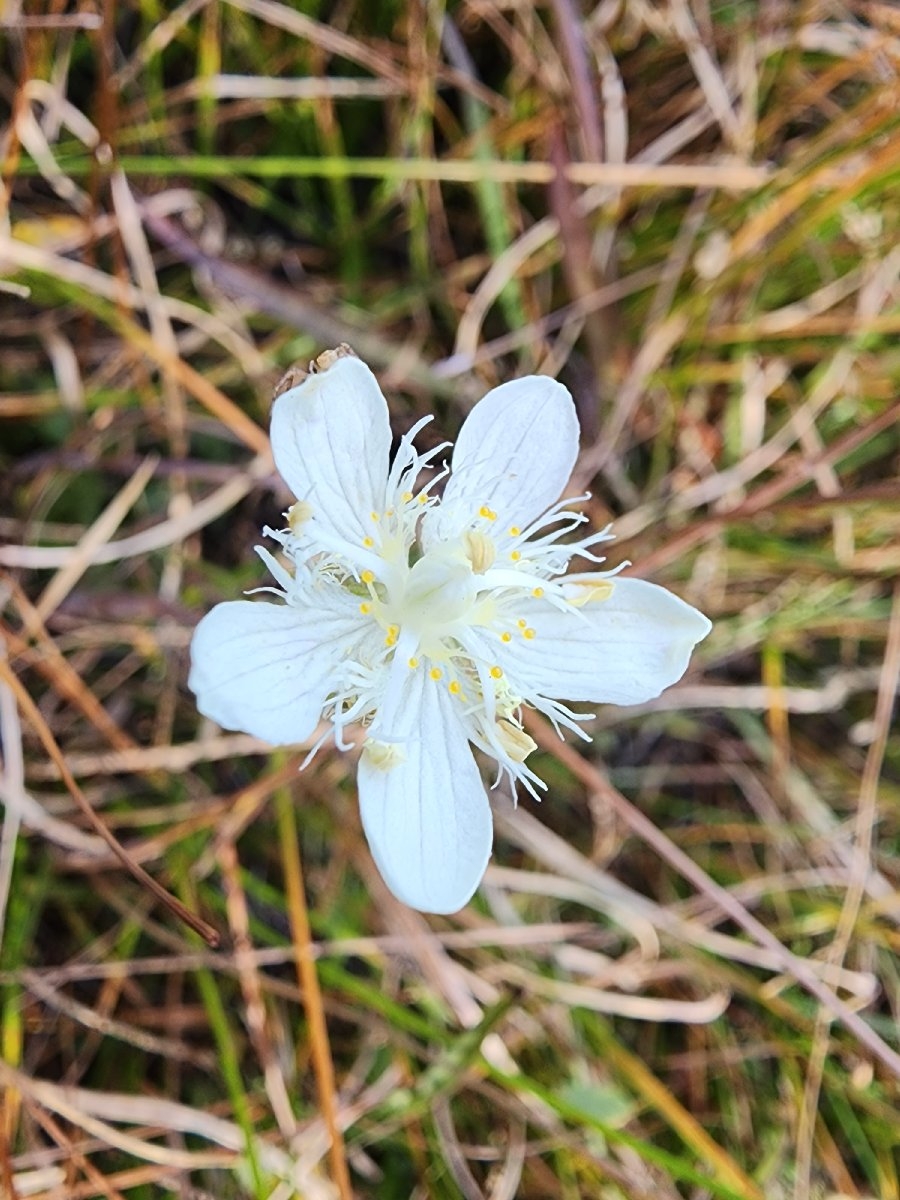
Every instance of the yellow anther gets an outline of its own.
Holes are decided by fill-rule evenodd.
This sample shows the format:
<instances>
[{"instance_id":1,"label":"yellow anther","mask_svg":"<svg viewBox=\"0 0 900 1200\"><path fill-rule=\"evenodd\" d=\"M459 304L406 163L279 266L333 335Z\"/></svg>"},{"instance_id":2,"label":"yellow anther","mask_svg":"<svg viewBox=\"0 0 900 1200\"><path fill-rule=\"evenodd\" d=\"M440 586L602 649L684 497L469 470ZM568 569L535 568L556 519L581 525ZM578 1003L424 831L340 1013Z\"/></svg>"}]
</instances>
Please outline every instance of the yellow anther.
<instances>
[{"instance_id":1,"label":"yellow anther","mask_svg":"<svg viewBox=\"0 0 900 1200\"><path fill-rule=\"evenodd\" d=\"M496 722L496 732L498 740L502 747L514 762L523 762L532 751L537 748L536 744L528 734L517 725L505 719Z\"/></svg>"},{"instance_id":2,"label":"yellow anther","mask_svg":"<svg viewBox=\"0 0 900 1200\"><path fill-rule=\"evenodd\" d=\"M491 521L496 520L497 516L496 512L495 512L486 505L482 505L479 510L479 516Z\"/></svg>"},{"instance_id":3,"label":"yellow anther","mask_svg":"<svg viewBox=\"0 0 900 1200\"><path fill-rule=\"evenodd\" d=\"M501 640L505 643L509 643L512 639L512 635L508 632L504 632L501 636Z\"/></svg>"},{"instance_id":4,"label":"yellow anther","mask_svg":"<svg viewBox=\"0 0 900 1200\"><path fill-rule=\"evenodd\" d=\"M359 577L364 585L371 585L375 580L375 574L370 570L364 570Z\"/></svg>"},{"instance_id":5,"label":"yellow anther","mask_svg":"<svg viewBox=\"0 0 900 1200\"><path fill-rule=\"evenodd\" d=\"M387 631L388 635L395 639L398 636L399 632L399 626L392 624L387 627Z\"/></svg>"},{"instance_id":6,"label":"yellow anther","mask_svg":"<svg viewBox=\"0 0 900 1200\"><path fill-rule=\"evenodd\" d=\"M523 630L527 627L527 621L524 619L519 619L517 622L518 627Z\"/></svg>"},{"instance_id":7,"label":"yellow anther","mask_svg":"<svg viewBox=\"0 0 900 1200\"><path fill-rule=\"evenodd\" d=\"M379 514L373 510L370 514L371 521L379 521Z\"/></svg>"},{"instance_id":8,"label":"yellow anther","mask_svg":"<svg viewBox=\"0 0 900 1200\"><path fill-rule=\"evenodd\" d=\"M595 581L584 580L582 581L574 581L574 585L578 588L577 592L567 597L572 605L576 607L581 607L589 603L601 602L607 600L613 592L614 586L612 580L605 580Z\"/></svg>"},{"instance_id":9,"label":"yellow anther","mask_svg":"<svg viewBox=\"0 0 900 1200\"><path fill-rule=\"evenodd\" d=\"M511 526L509 530L509 534L514 537L520 536L521 531L518 526Z\"/></svg>"},{"instance_id":10,"label":"yellow anther","mask_svg":"<svg viewBox=\"0 0 900 1200\"><path fill-rule=\"evenodd\" d=\"M517 550L515 550L510 553L510 558L514 561L519 561L521 558L521 553Z\"/></svg>"},{"instance_id":11,"label":"yellow anther","mask_svg":"<svg viewBox=\"0 0 900 1200\"><path fill-rule=\"evenodd\" d=\"M395 510L393 508L389 508L384 515L388 518L392 518L395 514Z\"/></svg>"},{"instance_id":12,"label":"yellow anther","mask_svg":"<svg viewBox=\"0 0 900 1200\"><path fill-rule=\"evenodd\" d=\"M459 695L462 689L460 683L456 680L449 682L448 689L451 695Z\"/></svg>"},{"instance_id":13,"label":"yellow anther","mask_svg":"<svg viewBox=\"0 0 900 1200\"><path fill-rule=\"evenodd\" d=\"M294 534L298 533L303 526L307 523L313 514L313 508L308 502L300 500L293 504L286 514L289 527Z\"/></svg>"},{"instance_id":14,"label":"yellow anther","mask_svg":"<svg viewBox=\"0 0 900 1200\"><path fill-rule=\"evenodd\" d=\"M533 589L532 594L535 598L540 598L544 596L544 589L539 586Z\"/></svg>"},{"instance_id":15,"label":"yellow anther","mask_svg":"<svg viewBox=\"0 0 900 1200\"><path fill-rule=\"evenodd\" d=\"M527 640L531 640L535 638L536 634L535 630L529 627L523 630L523 637L527 639Z\"/></svg>"},{"instance_id":16,"label":"yellow anther","mask_svg":"<svg viewBox=\"0 0 900 1200\"><path fill-rule=\"evenodd\" d=\"M374 545L374 540L370 537L366 537L363 541L363 545L367 548L372 548Z\"/></svg>"},{"instance_id":17,"label":"yellow anther","mask_svg":"<svg viewBox=\"0 0 900 1200\"><path fill-rule=\"evenodd\" d=\"M496 556L496 551L492 540L483 533L473 530L469 530L464 533L463 539L466 550L466 556L471 564L473 572L477 574L484 574L494 563Z\"/></svg>"},{"instance_id":18,"label":"yellow anther","mask_svg":"<svg viewBox=\"0 0 900 1200\"><path fill-rule=\"evenodd\" d=\"M413 498L413 494L407 491L402 494L401 499L403 503L409 503Z\"/></svg>"},{"instance_id":19,"label":"yellow anther","mask_svg":"<svg viewBox=\"0 0 900 1200\"><path fill-rule=\"evenodd\" d=\"M408 665L410 669L416 669L419 665L419 660L415 657L411 657L408 661Z\"/></svg>"},{"instance_id":20,"label":"yellow anther","mask_svg":"<svg viewBox=\"0 0 900 1200\"><path fill-rule=\"evenodd\" d=\"M385 743L369 738L365 743L363 749L363 755L371 765L377 769L386 771L390 770L404 761L406 757L404 749L396 743Z\"/></svg>"},{"instance_id":21,"label":"yellow anther","mask_svg":"<svg viewBox=\"0 0 900 1200\"><path fill-rule=\"evenodd\" d=\"M500 667L496 665L490 668L490 673L491 677L495 679L499 679L503 677L503 672Z\"/></svg>"},{"instance_id":22,"label":"yellow anther","mask_svg":"<svg viewBox=\"0 0 900 1200\"><path fill-rule=\"evenodd\" d=\"M365 615L369 615L372 610L372 605L367 602L362 602L359 606L359 610L361 614Z\"/></svg>"},{"instance_id":23,"label":"yellow anther","mask_svg":"<svg viewBox=\"0 0 900 1200\"><path fill-rule=\"evenodd\" d=\"M417 497L417 500L420 505L423 505L427 503L428 497L425 492L421 492Z\"/></svg>"},{"instance_id":24,"label":"yellow anther","mask_svg":"<svg viewBox=\"0 0 900 1200\"><path fill-rule=\"evenodd\" d=\"M441 669L436 667L430 669L429 675L432 680L437 681L441 679L443 673Z\"/></svg>"}]
</instances>

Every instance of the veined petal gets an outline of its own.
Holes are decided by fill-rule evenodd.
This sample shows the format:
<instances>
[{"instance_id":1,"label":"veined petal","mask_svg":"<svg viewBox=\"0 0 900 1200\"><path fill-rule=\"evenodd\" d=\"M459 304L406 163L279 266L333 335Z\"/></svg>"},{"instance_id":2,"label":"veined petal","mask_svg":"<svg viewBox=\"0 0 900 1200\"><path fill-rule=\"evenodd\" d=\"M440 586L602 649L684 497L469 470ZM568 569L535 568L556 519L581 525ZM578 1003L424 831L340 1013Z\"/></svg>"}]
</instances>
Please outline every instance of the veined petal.
<instances>
[{"instance_id":1,"label":"veined petal","mask_svg":"<svg viewBox=\"0 0 900 1200\"><path fill-rule=\"evenodd\" d=\"M525 527L556 502L568 481L578 451L579 426L573 401L567 389L549 377L531 376L496 387L475 405L463 424L452 457L452 473L439 508L428 514L428 537L449 538L467 526L483 507L497 514L497 528Z\"/></svg>"},{"instance_id":2,"label":"veined petal","mask_svg":"<svg viewBox=\"0 0 900 1200\"><path fill-rule=\"evenodd\" d=\"M345 645L352 640L355 622L347 617L331 614L325 609L306 612L286 604L232 600L215 606L198 624L191 645L191 669L187 685L196 693L198 710L227 729L240 730L274 744L291 744L306 740L315 729L327 695L332 690Z\"/></svg>"},{"instance_id":3,"label":"veined petal","mask_svg":"<svg viewBox=\"0 0 900 1200\"><path fill-rule=\"evenodd\" d=\"M403 902L424 912L453 913L470 899L485 872L492 846L492 818L488 799L458 714L459 701L450 696L444 684L433 681L422 666L411 675L396 734L399 742L375 743L361 755L358 780L361 817L372 855L390 890Z\"/></svg>"},{"instance_id":4,"label":"veined petal","mask_svg":"<svg viewBox=\"0 0 900 1200\"><path fill-rule=\"evenodd\" d=\"M384 503L391 439L387 404L373 373L360 359L350 356L337 359L330 367L307 377L303 383L278 397L273 406L271 424L272 448L278 471L298 499L308 502L315 520L344 539L361 543L368 530L371 512L380 511Z\"/></svg>"},{"instance_id":5,"label":"veined petal","mask_svg":"<svg viewBox=\"0 0 900 1200\"><path fill-rule=\"evenodd\" d=\"M604 581L612 586L607 599L591 599L573 611L562 611L545 600L532 599L522 610L529 636L515 636L508 645L500 644L496 652L499 663L525 695L535 692L554 699L631 705L653 699L685 674L693 647L708 634L712 625L703 614L664 588L649 582L620 577Z\"/></svg>"}]
</instances>

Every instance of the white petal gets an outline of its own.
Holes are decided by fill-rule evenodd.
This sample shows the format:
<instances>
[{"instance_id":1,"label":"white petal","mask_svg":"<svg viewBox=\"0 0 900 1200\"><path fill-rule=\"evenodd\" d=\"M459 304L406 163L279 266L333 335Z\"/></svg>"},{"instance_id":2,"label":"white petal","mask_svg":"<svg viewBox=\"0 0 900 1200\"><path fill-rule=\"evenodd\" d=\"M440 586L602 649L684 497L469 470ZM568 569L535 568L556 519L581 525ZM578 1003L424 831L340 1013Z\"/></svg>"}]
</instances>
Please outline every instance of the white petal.
<instances>
[{"instance_id":1,"label":"white petal","mask_svg":"<svg viewBox=\"0 0 900 1200\"><path fill-rule=\"evenodd\" d=\"M226 728L240 730L274 744L292 744L306 740L316 728L328 692L333 688L344 645L352 634L352 621L323 611L306 612L285 604L244 601L217 604L198 624L191 645L191 669L187 685L194 691L200 712Z\"/></svg>"},{"instance_id":2,"label":"white petal","mask_svg":"<svg viewBox=\"0 0 900 1200\"><path fill-rule=\"evenodd\" d=\"M611 580L613 592L606 600L592 601L572 612L561 611L544 600L535 600L523 607L523 615L536 635L528 641L517 633L508 646L498 646L497 659L510 676L511 683L556 699L631 705L654 698L685 674L693 647L706 636L712 626L705 616L664 588L645 581L619 577Z\"/></svg>"},{"instance_id":3,"label":"white petal","mask_svg":"<svg viewBox=\"0 0 900 1200\"><path fill-rule=\"evenodd\" d=\"M474 406L463 425L452 456L452 473L441 505L428 519L436 525L429 535L448 539L476 517L482 505L496 512L498 528L525 527L558 500L570 476L578 452L579 426L573 401L567 388L547 376L531 376L496 387Z\"/></svg>"},{"instance_id":4,"label":"white petal","mask_svg":"<svg viewBox=\"0 0 900 1200\"><path fill-rule=\"evenodd\" d=\"M492 818L488 799L458 714L459 701L449 695L444 684L432 681L422 666L411 677L400 725L396 728L402 760L389 765L397 755L362 752L358 782L362 823L375 861L389 888L403 902L424 912L452 913L464 906L478 887L492 850Z\"/></svg>"},{"instance_id":5,"label":"white petal","mask_svg":"<svg viewBox=\"0 0 900 1200\"><path fill-rule=\"evenodd\" d=\"M362 542L370 525L370 513L383 508L391 439L387 404L373 374L359 358L345 356L323 371L309 376L303 383L279 396L274 403L271 422L271 442L277 468L294 495L310 504L316 520L345 539Z\"/></svg>"}]
</instances>

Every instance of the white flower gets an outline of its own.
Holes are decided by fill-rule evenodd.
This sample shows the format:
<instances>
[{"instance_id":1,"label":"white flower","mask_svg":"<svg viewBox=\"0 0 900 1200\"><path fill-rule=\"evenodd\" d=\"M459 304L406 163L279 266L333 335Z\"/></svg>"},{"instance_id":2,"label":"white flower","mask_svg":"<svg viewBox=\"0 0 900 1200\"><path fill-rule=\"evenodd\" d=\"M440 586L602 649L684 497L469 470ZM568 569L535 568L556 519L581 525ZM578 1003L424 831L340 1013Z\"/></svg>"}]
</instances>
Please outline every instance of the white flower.
<instances>
[{"instance_id":1,"label":"white flower","mask_svg":"<svg viewBox=\"0 0 900 1200\"><path fill-rule=\"evenodd\" d=\"M441 500L432 494L446 467L422 488L417 480L446 447L419 454L412 443L425 418L403 438L391 465L388 407L372 372L345 348L320 357L321 369L276 399L270 432L277 468L297 498L283 530L273 532L293 570L259 547L276 580L279 602L240 601L218 604L200 623L193 638L190 680L200 711L220 724L281 745L307 740L324 714L339 748L347 749L346 726L364 728L358 783L362 821L374 858L389 887L401 900L423 911L454 912L470 899L486 868L492 845L492 812L471 747L478 747L532 794L545 786L524 761L536 745L520 725L524 704L544 713L556 727L578 731L578 717L558 699L627 705L646 701L683 676L693 647L711 628L706 617L658 585L605 573L564 574L574 554L600 563L590 548L610 537L607 531L568 538L587 518L558 501L576 458L579 428L572 400L566 388L546 377L529 377L497 387L478 403L462 426Z\"/></svg>"}]
</instances>

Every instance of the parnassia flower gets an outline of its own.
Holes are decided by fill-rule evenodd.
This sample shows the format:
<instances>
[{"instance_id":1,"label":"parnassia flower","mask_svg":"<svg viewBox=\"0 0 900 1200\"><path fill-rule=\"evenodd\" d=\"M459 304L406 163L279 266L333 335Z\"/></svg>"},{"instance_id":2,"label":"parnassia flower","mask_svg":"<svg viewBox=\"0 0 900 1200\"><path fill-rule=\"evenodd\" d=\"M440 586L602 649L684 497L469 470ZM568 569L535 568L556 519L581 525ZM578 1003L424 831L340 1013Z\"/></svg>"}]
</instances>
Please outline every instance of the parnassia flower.
<instances>
[{"instance_id":1,"label":"parnassia flower","mask_svg":"<svg viewBox=\"0 0 900 1200\"><path fill-rule=\"evenodd\" d=\"M608 530L570 537L587 519L560 499L577 454L579 428L571 395L550 377L528 377L497 387L475 406L462 427L449 468L436 466L446 445L420 455L412 444L426 417L403 438L391 463L388 407L372 372L347 347L319 356L306 380L276 398L270 427L277 469L297 498L281 531L264 530L281 544L284 561L258 547L276 582L277 603L248 600L221 603L202 619L193 638L190 680L200 711L220 724L280 745L306 741L324 716L339 749L348 749L348 726L363 731L358 780L361 819L376 863L395 896L421 911L452 913L468 902L484 873L492 847L492 814L472 746L498 761L499 769L534 795L545 786L525 763L535 744L521 724L522 706L537 708L558 728L583 732L563 700L628 705L652 699L684 674L693 648L710 630L708 618L660 586L608 572L565 574L573 555L600 563L592 548L609 539ZM447 478L440 500L434 488Z\"/></svg>"}]
</instances>

